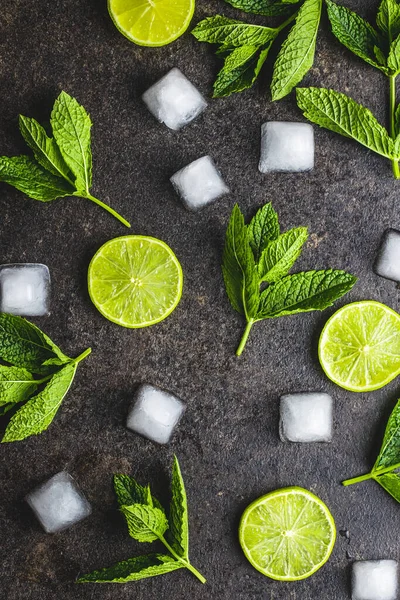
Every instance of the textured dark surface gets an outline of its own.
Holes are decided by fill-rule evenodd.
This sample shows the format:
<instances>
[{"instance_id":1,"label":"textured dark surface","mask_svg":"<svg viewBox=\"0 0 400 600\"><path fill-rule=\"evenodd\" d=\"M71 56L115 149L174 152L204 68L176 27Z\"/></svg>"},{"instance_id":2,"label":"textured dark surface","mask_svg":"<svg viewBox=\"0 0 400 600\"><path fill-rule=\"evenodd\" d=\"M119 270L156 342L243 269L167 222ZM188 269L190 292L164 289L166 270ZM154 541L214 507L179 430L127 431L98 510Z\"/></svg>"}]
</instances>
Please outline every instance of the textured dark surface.
<instances>
[{"instance_id":1,"label":"textured dark surface","mask_svg":"<svg viewBox=\"0 0 400 600\"><path fill-rule=\"evenodd\" d=\"M312 234L299 267L344 267L361 278L347 300L373 298L398 309L398 292L393 284L374 275L371 268L381 235L387 226L398 227L399 183L395 182L385 160L329 132L316 129L316 165L313 173L262 176L257 170L260 124L267 119L301 120L293 96L275 105L267 101L266 77L249 92L213 102L198 121L176 134L157 123L140 102L140 94L171 67L178 66L208 97L218 64L209 46L197 43L189 34L164 49L137 48L116 31L101 0L18 0L2 3L0 14L0 153L11 154L25 150L17 129L18 112L46 121L55 96L62 88L77 98L93 116L94 194L107 201L133 222L133 232L161 237L176 251L186 275L182 304L164 323L143 331L128 331L106 321L91 304L86 287L86 273L91 256L106 240L128 232L101 209L84 200L67 199L44 206L1 184L0 190L1 229L0 262L43 262L49 266L53 280L52 316L36 321L67 353L77 355L90 345L94 351L80 368L73 387L49 431L39 437L0 447L1 598L12 600L164 599L273 600L348 599L351 556L355 558L399 558L399 506L373 482L344 490L339 480L371 469L386 420L397 397L398 382L371 394L353 394L337 388L324 377L317 359L317 337L332 310L273 321L256 326L241 360L233 355L243 329L242 319L229 308L219 270L224 233L233 202L237 201L249 218L264 201L273 200L284 229L307 224ZM124 586L77 586L72 581L79 574L146 551L151 547L131 541L114 504L110 476L119 471L134 474L141 482L151 481L164 497L174 451L180 459L190 502L191 560L208 579L206 587L184 571ZM248 565L237 542L238 519L246 505L269 490L294 484L311 489L330 505L339 529L349 529L352 543L339 536L331 561L310 580L293 584L272 583ZM366 104L384 123L387 81L335 42L324 19L319 37L316 64L304 83L333 87ZM45 535L22 500L30 489L65 467L76 478L94 507L92 516L78 526L55 536ZM324 390L335 398L335 436L332 445L284 445L278 439L278 401L280 394L303 390ZM180 395L189 406L170 447L158 447L126 431L124 422L133 391L139 382L150 381ZM197 215L185 211L167 180L172 173L207 152L213 155L233 193ZM243 16L221 2L199 0L195 19L221 11L231 16ZM347 0L346 5L371 17L377 0Z\"/></svg>"}]
</instances>

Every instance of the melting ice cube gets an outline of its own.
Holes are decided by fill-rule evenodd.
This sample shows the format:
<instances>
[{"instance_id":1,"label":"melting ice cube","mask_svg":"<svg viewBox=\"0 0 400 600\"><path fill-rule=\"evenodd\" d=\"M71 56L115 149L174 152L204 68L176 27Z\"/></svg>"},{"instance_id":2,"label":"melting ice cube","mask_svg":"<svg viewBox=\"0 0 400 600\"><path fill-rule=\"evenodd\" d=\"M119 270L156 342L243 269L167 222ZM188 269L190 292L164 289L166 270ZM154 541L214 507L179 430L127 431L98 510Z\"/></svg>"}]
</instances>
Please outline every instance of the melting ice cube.
<instances>
[{"instance_id":1,"label":"melting ice cube","mask_svg":"<svg viewBox=\"0 0 400 600\"><path fill-rule=\"evenodd\" d=\"M279 172L299 172L311 170L314 166L314 131L312 126L306 123L284 122L272 121L263 124L261 130L261 153L259 165L260 173Z\"/></svg>"},{"instance_id":2,"label":"melting ice cube","mask_svg":"<svg viewBox=\"0 0 400 600\"><path fill-rule=\"evenodd\" d=\"M0 307L2 312L25 316L42 316L48 313L49 306L50 284L50 275L48 267L41 264L27 263L25 264L12 264L0 266Z\"/></svg>"},{"instance_id":3,"label":"melting ice cube","mask_svg":"<svg viewBox=\"0 0 400 600\"><path fill-rule=\"evenodd\" d=\"M299 442L330 442L332 438L333 420L333 402L331 397L325 393L300 393L281 396L280 411L280 436L282 441Z\"/></svg>"},{"instance_id":4,"label":"melting ice cube","mask_svg":"<svg viewBox=\"0 0 400 600\"><path fill-rule=\"evenodd\" d=\"M222 196L229 193L229 189L223 180L213 160L210 156L205 156L196 160L174 174L170 179L175 189L180 196L186 207L190 210L198 210Z\"/></svg>"}]
</instances>

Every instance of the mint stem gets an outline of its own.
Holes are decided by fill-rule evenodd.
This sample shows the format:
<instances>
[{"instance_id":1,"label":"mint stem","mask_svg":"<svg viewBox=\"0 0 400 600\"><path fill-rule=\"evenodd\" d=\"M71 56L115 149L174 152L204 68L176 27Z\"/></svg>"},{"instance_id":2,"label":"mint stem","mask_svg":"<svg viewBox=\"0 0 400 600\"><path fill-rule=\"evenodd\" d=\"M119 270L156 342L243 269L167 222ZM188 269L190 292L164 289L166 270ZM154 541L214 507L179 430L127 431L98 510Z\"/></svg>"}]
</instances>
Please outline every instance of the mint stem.
<instances>
[{"instance_id":1,"label":"mint stem","mask_svg":"<svg viewBox=\"0 0 400 600\"><path fill-rule=\"evenodd\" d=\"M86 358L91 352L92 351L91 348L88 348L80 355L75 359L72 361L76 364L77 364Z\"/></svg>"},{"instance_id":2,"label":"mint stem","mask_svg":"<svg viewBox=\"0 0 400 600\"><path fill-rule=\"evenodd\" d=\"M112 215L116 218L123 224L130 229L131 225L131 224L112 208L93 196L88 192L87 191L84 195L80 193L74 194L85 198L86 198L90 200L101 207Z\"/></svg>"},{"instance_id":3,"label":"mint stem","mask_svg":"<svg viewBox=\"0 0 400 600\"><path fill-rule=\"evenodd\" d=\"M347 487L348 486L355 484L372 479L375 479L381 475L389 473L398 469L400 469L400 463L387 467L374 470L367 474L343 481L342 485Z\"/></svg>"},{"instance_id":4,"label":"mint stem","mask_svg":"<svg viewBox=\"0 0 400 600\"><path fill-rule=\"evenodd\" d=\"M179 562L201 581L200 582L204 584L206 583L206 579L192 566L190 562L181 557L176 553L163 536L159 536L160 541L162 542L175 559Z\"/></svg>"},{"instance_id":5,"label":"mint stem","mask_svg":"<svg viewBox=\"0 0 400 600\"><path fill-rule=\"evenodd\" d=\"M396 137L395 110L396 112L396 76L394 75L389 76L390 88L390 135L394 141ZM397 159L392 159L393 174L396 179L400 179L400 175L399 162Z\"/></svg>"},{"instance_id":6,"label":"mint stem","mask_svg":"<svg viewBox=\"0 0 400 600\"><path fill-rule=\"evenodd\" d=\"M246 344L252 327L255 322L252 318L247 323L247 325L244 333L236 353L237 356L241 356Z\"/></svg>"}]
</instances>

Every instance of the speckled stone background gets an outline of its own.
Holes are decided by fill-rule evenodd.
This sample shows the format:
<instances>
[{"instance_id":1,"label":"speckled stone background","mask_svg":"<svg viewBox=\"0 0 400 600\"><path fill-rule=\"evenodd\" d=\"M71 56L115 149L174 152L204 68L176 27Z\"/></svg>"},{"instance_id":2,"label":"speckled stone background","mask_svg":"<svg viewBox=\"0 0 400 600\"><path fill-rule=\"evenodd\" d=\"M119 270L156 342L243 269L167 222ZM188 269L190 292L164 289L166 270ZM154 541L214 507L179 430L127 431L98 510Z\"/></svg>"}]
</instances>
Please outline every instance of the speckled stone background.
<instances>
[{"instance_id":1,"label":"speckled stone background","mask_svg":"<svg viewBox=\"0 0 400 600\"><path fill-rule=\"evenodd\" d=\"M133 221L133 232L162 238L176 251L186 276L182 304L163 324L140 331L126 330L106 321L93 307L87 294L86 273L90 258L104 242L128 231L90 202L73 198L43 205L4 185L0 185L0 262L44 262L50 267L53 281L52 315L36 321L66 352L76 356L90 345L94 353L80 367L75 383L49 431L39 437L0 447L0 597L5 600L107 600L144 599L199 600L344 600L350 597L350 558L399 558L400 507L373 482L342 489L340 479L367 471L372 466L387 418L398 396L398 381L375 393L355 395L335 387L323 375L317 359L317 339L332 310L273 321L256 326L241 360L233 354L243 330L243 320L231 310L224 292L220 269L224 233L233 203L238 202L249 218L261 204L272 199L284 229L308 224L311 236L298 268L331 267L346 268L361 278L347 300L373 298L398 309L398 292L395 285L372 274L372 266L381 235L388 226L400 226L398 214L400 183L393 180L389 163L352 142L316 127L316 167L311 173L262 176L257 170L260 124L268 119L302 120L293 96L273 105L268 100L268 68L252 91L211 102L207 111L185 130L175 134L156 122L141 103L140 94L171 67L178 66L209 98L219 63L209 46L197 43L188 33L171 46L159 49L137 48L118 33L109 19L104 0L2 0L0 14L0 153L9 155L25 151L17 126L18 112L46 121L55 97L62 88L78 98L93 118L94 193ZM206 587L184 571L124 586L75 586L76 575L150 550L130 539L113 501L111 474L122 471L151 482L163 499L167 497L168 476L174 451L180 459L190 502L191 560L208 579ZM241 512L251 501L272 489L294 484L311 489L330 505L339 529L349 529L352 543L339 536L331 561L308 581L290 584L272 582L253 569L243 556L236 537ZM385 78L341 47L333 38L324 17L318 41L315 65L304 84L327 86L348 93L371 108L384 123L388 89ZM65 467L78 481L94 508L92 516L72 529L53 536L44 534L22 499L29 490ZM284 445L278 439L278 400L282 392L324 390L335 398L335 435L332 445ZM170 446L161 448L125 430L124 424L133 391L143 381L153 382L181 396L189 407ZM184 210L167 180L172 173L207 152L213 155L233 193L196 215ZM245 17L221 1L199 0L195 20L219 12L238 18ZM347 0L345 4L371 18L378 4L376 0Z\"/></svg>"}]
</instances>

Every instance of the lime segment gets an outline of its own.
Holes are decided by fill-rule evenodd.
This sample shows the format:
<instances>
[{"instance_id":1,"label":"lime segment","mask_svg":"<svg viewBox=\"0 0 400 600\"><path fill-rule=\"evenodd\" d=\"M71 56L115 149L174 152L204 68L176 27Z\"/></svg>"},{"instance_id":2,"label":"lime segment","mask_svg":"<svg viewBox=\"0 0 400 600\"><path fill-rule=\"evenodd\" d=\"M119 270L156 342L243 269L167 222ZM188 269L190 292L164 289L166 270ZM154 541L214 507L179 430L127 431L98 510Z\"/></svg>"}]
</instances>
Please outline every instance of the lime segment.
<instances>
[{"instance_id":1,"label":"lime segment","mask_svg":"<svg viewBox=\"0 0 400 600\"><path fill-rule=\"evenodd\" d=\"M256 500L245 511L242 517L239 530L240 543L249 562L259 571L272 579L284 581L294 581L308 578L325 564L332 552L336 538L336 530L333 518L327 507L317 496L302 488L290 487L273 492Z\"/></svg>"},{"instance_id":2,"label":"lime segment","mask_svg":"<svg viewBox=\"0 0 400 600\"><path fill-rule=\"evenodd\" d=\"M172 250L163 242L154 238L142 236L124 236L109 241L99 249L90 263L88 277L88 286L91 299L101 314L111 321L128 328L140 328L155 324L163 320L175 309L181 298L183 283L183 276L181 266Z\"/></svg>"},{"instance_id":3,"label":"lime segment","mask_svg":"<svg viewBox=\"0 0 400 600\"><path fill-rule=\"evenodd\" d=\"M195 4L195 0L108 0L108 7L110 15L120 32L136 44L146 46L164 46L175 40L185 32L189 25L193 15Z\"/></svg>"},{"instance_id":4,"label":"lime segment","mask_svg":"<svg viewBox=\"0 0 400 600\"><path fill-rule=\"evenodd\" d=\"M321 365L328 377L338 385L348 390L356 392L363 392L375 390L384 386L394 379L400 372L400 315L385 305L375 301L364 301L349 304L338 311L328 320L322 332L319 343L319 357Z\"/></svg>"}]
</instances>

